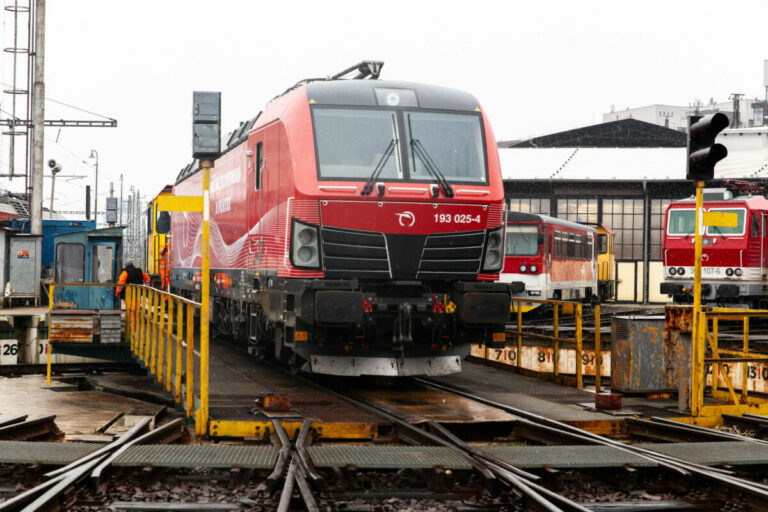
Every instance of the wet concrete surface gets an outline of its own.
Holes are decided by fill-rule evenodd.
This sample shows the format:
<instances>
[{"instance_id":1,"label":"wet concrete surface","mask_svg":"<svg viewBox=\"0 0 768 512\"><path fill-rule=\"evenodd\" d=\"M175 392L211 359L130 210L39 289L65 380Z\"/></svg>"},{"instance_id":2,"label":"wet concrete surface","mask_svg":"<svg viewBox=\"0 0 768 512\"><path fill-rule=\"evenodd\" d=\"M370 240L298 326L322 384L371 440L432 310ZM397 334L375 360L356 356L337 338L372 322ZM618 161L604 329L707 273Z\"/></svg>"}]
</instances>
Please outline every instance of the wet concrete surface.
<instances>
[{"instance_id":1,"label":"wet concrete surface","mask_svg":"<svg viewBox=\"0 0 768 512\"><path fill-rule=\"evenodd\" d=\"M100 391L80 390L76 382L72 383L57 379L52 379L51 386L47 388L45 375L28 375L27 376L12 378L0 377L0 419L25 414L31 419L52 414L56 415L55 423L66 436L90 435L120 414L128 416L110 429L110 433L120 433L129 429L132 425L132 418L139 416L158 416L166 407L159 405Z\"/></svg>"},{"instance_id":2,"label":"wet concrete surface","mask_svg":"<svg viewBox=\"0 0 768 512\"><path fill-rule=\"evenodd\" d=\"M455 387L478 396L514 407L526 410L554 420L569 422L615 420L615 415L585 408L583 404L595 405L594 388L579 390L575 388L554 383L534 377L524 376L511 371L465 360L462 364L462 374L430 379L448 386ZM677 405L676 399L653 400L640 396L634 397L624 396L622 402L623 409L632 409L632 412L665 417L682 415L677 409L669 409Z\"/></svg>"}]
</instances>

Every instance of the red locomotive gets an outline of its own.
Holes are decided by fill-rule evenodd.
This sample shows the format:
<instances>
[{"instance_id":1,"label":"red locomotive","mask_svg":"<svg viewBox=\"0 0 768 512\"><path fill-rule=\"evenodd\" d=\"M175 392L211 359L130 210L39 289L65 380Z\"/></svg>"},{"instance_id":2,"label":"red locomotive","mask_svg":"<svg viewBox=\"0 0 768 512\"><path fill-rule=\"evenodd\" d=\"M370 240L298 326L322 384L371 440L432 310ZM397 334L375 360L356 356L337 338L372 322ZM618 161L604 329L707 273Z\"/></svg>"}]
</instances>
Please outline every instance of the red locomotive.
<instances>
[{"instance_id":1,"label":"red locomotive","mask_svg":"<svg viewBox=\"0 0 768 512\"><path fill-rule=\"evenodd\" d=\"M509 289L497 281L503 260L503 188L497 150L489 122L475 98L467 93L435 86L365 78L378 78L378 63L362 63L359 79L304 80L270 102L264 111L234 132L211 172L210 222L212 321L220 333L247 339L252 352L265 356L273 350L276 357L297 371L341 375L437 375L458 372L471 343L502 343L509 312ZM172 290L199 298L201 214L174 213L172 219ZM195 162L180 172L173 194L199 195L201 175Z\"/></svg>"},{"instance_id":2,"label":"red locomotive","mask_svg":"<svg viewBox=\"0 0 768 512\"><path fill-rule=\"evenodd\" d=\"M501 280L510 284L512 296L559 300L591 300L598 290L595 247L596 230L592 227L547 216L520 212L507 212L505 260ZM535 302L523 306L523 313L538 307Z\"/></svg>"},{"instance_id":3,"label":"red locomotive","mask_svg":"<svg viewBox=\"0 0 768 512\"><path fill-rule=\"evenodd\" d=\"M707 211L736 213L737 217L736 227L708 226L702 235L702 302L764 308L768 299L768 291L765 280L768 276L768 202L763 195L751 195L755 191L751 185L735 183L728 187L744 190L748 195L734 195L734 191L728 188L705 189L703 209ZM660 286L661 293L670 294L676 303L692 303L694 266L695 199L691 198L671 203L667 209L663 242L664 281Z\"/></svg>"}]
</instances>

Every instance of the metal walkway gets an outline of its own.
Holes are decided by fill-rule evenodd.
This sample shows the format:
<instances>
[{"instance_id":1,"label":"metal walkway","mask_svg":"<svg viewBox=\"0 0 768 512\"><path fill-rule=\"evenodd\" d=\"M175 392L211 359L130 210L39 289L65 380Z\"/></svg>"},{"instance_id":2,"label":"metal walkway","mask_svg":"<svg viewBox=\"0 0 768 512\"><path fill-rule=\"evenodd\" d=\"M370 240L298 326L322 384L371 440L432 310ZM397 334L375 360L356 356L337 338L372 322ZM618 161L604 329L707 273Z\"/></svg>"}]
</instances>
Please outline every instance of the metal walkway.
<instances>
[{"instance_id":1,"label":"metal walkway","mask_svg":"<svg viewBox=\"0 0 768 512\"><path fill-rule=\"evenodd\" d=\"M274 467L278 456L278 449L271 445L250 446L230 445L177 445L152 444L131 446L114 460L113 466L136 467L160 467L193 468L198 467L217 468L270 469ZM68 465L91 453L103 448L103 444L69 442L65 443L51 442L34 442L0 441L0 463L32 465Z\"/></svg>"}]
</instances>

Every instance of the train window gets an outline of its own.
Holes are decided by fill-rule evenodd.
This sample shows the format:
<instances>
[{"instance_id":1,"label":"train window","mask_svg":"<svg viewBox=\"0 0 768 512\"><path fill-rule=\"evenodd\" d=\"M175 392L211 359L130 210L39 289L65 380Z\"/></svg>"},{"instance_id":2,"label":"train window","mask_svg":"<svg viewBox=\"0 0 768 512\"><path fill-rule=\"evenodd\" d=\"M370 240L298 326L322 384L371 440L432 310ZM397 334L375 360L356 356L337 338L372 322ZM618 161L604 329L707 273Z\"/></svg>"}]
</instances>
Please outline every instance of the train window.
<instances>
[{"instance_id":1,"label":"train window","mask_svg":"<svg viewBox=\"0 0 768 512\"><path fill-rule=\"evenodd\" d=\"M528 256L536 256L539 252L539 247L538 226L513 226L507 226L506 237L506 246L505 255Z\"/></svg>"},{"instance_id":2,"label":"train window","mask_svg":"<svg viewBox=\"0 0 768 512\"><path fill-rule=\"evenodd\" d=\"M608 235L606 234L599 234L598 237L598 254L606 254L608 251Z\"/></svg>"},{"instance_id":3,"label":"train window","mask_svg":"<svg viewBox=\"0 0 768 512\"><path fill-rule=\"evenodd\" d=\"M695 231L695 209L670 209L668 216L669 220L668 221L667 233L670 235L693 235Z\"/></svg>"},{"instance_id":4,"label":"train window","mask_svg":"<svg viewBox=\"0 0 768 512\"><path fill-rule=\"evenodd\" d=\"M744 208L711 208L708 210L714 212L737 213L737 224L735 227L717 226L707 226L707 235L742 235L745 233L746 211Z\"/></svg>"},{"instance_id":5,"label":"train window","mask_svg":"<svg viewBox=\"0 0 768 512\"><path fill-rule=\"evenodd\" d=\"M367 180L379 164L383 166L379 175L380 179L402 179L403 175L399 155L399 136L396 120L396 115L393 111L361 109L314 108L312 112L316 140L319 178Z\"/></svg>"},{"instance_id":6,"label":"train window","mask_svg":"<svg viewBox=\"0 0 768 512\"><path fill-rule=\"evenodd\" d=\"M485 162L485 153L480 115L472 114L460 114L429 112L407 112L406 117L406 127L411 178L421 180L433 180L424 162L425 158L433 160L437 167L445 176L449 182L456 181L487 183L487 172ZM419 156L418 147L411 149L417 140L427 155Z\"/></svg>"},{"instance_id":7,"label":"train window","mask_svg":"<svg viewBox=\"0 0 768 512\"><path fill-rule=\"evenodd\" d=\"M56 247L56 259L55 264L56 282L67 283L84 283L85 249L83 244L75 243L59 243Z\"/></svg>"},{"instance_id":8,"label":"train window","mask_svg":"<svg viewBox=\"0 0 768 512\"><path fill-rule=\"evenodd\" d=\"M568 234L567 237L567 257L572 258L575 256L575 236L572 234Z\"/></svg>"},{"instance_id":9,"label":"train window","mask_svg":"<svg viewBox=\"0 0 768 512\"><path fill-rule=\"evenodd\" d=\"M589 234L587 238L588 242L588 249L586 258L590 260L593 259L594 255L594 236Z\"/></svg>"},{"instance_id":10,"label":"train window","mask_svg":"<svg viewBox=\"0 0 768 512\"><path fill-rule=\"evenodd\" d=\"M563 256L562 243L562 235L559 230L555 230L553 250L554 252L554 256L558 258Z\"/></svg>"},{"instance_id":11,"label":"train window","mask_svg":"<svg viewBox=\"0 0 768 512\"><path fill-rule=\"evenodd\" d=\"M263 163L263 143L258 141L256 148L256 154L254 180L254 186L255 190L259 190L261 187L261 182Z\"/></svg>"}]
</instances>

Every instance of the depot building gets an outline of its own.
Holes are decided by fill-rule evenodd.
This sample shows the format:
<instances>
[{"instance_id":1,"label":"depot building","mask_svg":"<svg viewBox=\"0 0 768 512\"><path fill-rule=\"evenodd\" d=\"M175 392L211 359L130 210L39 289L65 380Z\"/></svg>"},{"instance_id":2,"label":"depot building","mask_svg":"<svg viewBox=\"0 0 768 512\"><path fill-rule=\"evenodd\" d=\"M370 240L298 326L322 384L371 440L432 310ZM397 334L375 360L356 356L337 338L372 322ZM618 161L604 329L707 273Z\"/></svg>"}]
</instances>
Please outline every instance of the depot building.
<instances>
[{"instance_id":1,"label":"depot building","mask_svg":"<svg viewBox=\"0 0 768 512\"><path fill-rule=\"evenodd\" d=\"M616 262L616 301L659 303L670 302L670 297L659 292L663 276L662 245L664 213L670 202L693 196L694 183L685 179L687 154L685 133L634 119L623 119L521 141L499 141L499 150L507 206L510 210L548 215L575 222L597 222L607 225L615 232L614 246ZM725 180L764 181L768 176L768 126L750 128L726 129L716 139L728 148L729 156L716 165L715 180L708 187L724 186Z\"/></svg>"}]
</instances>

